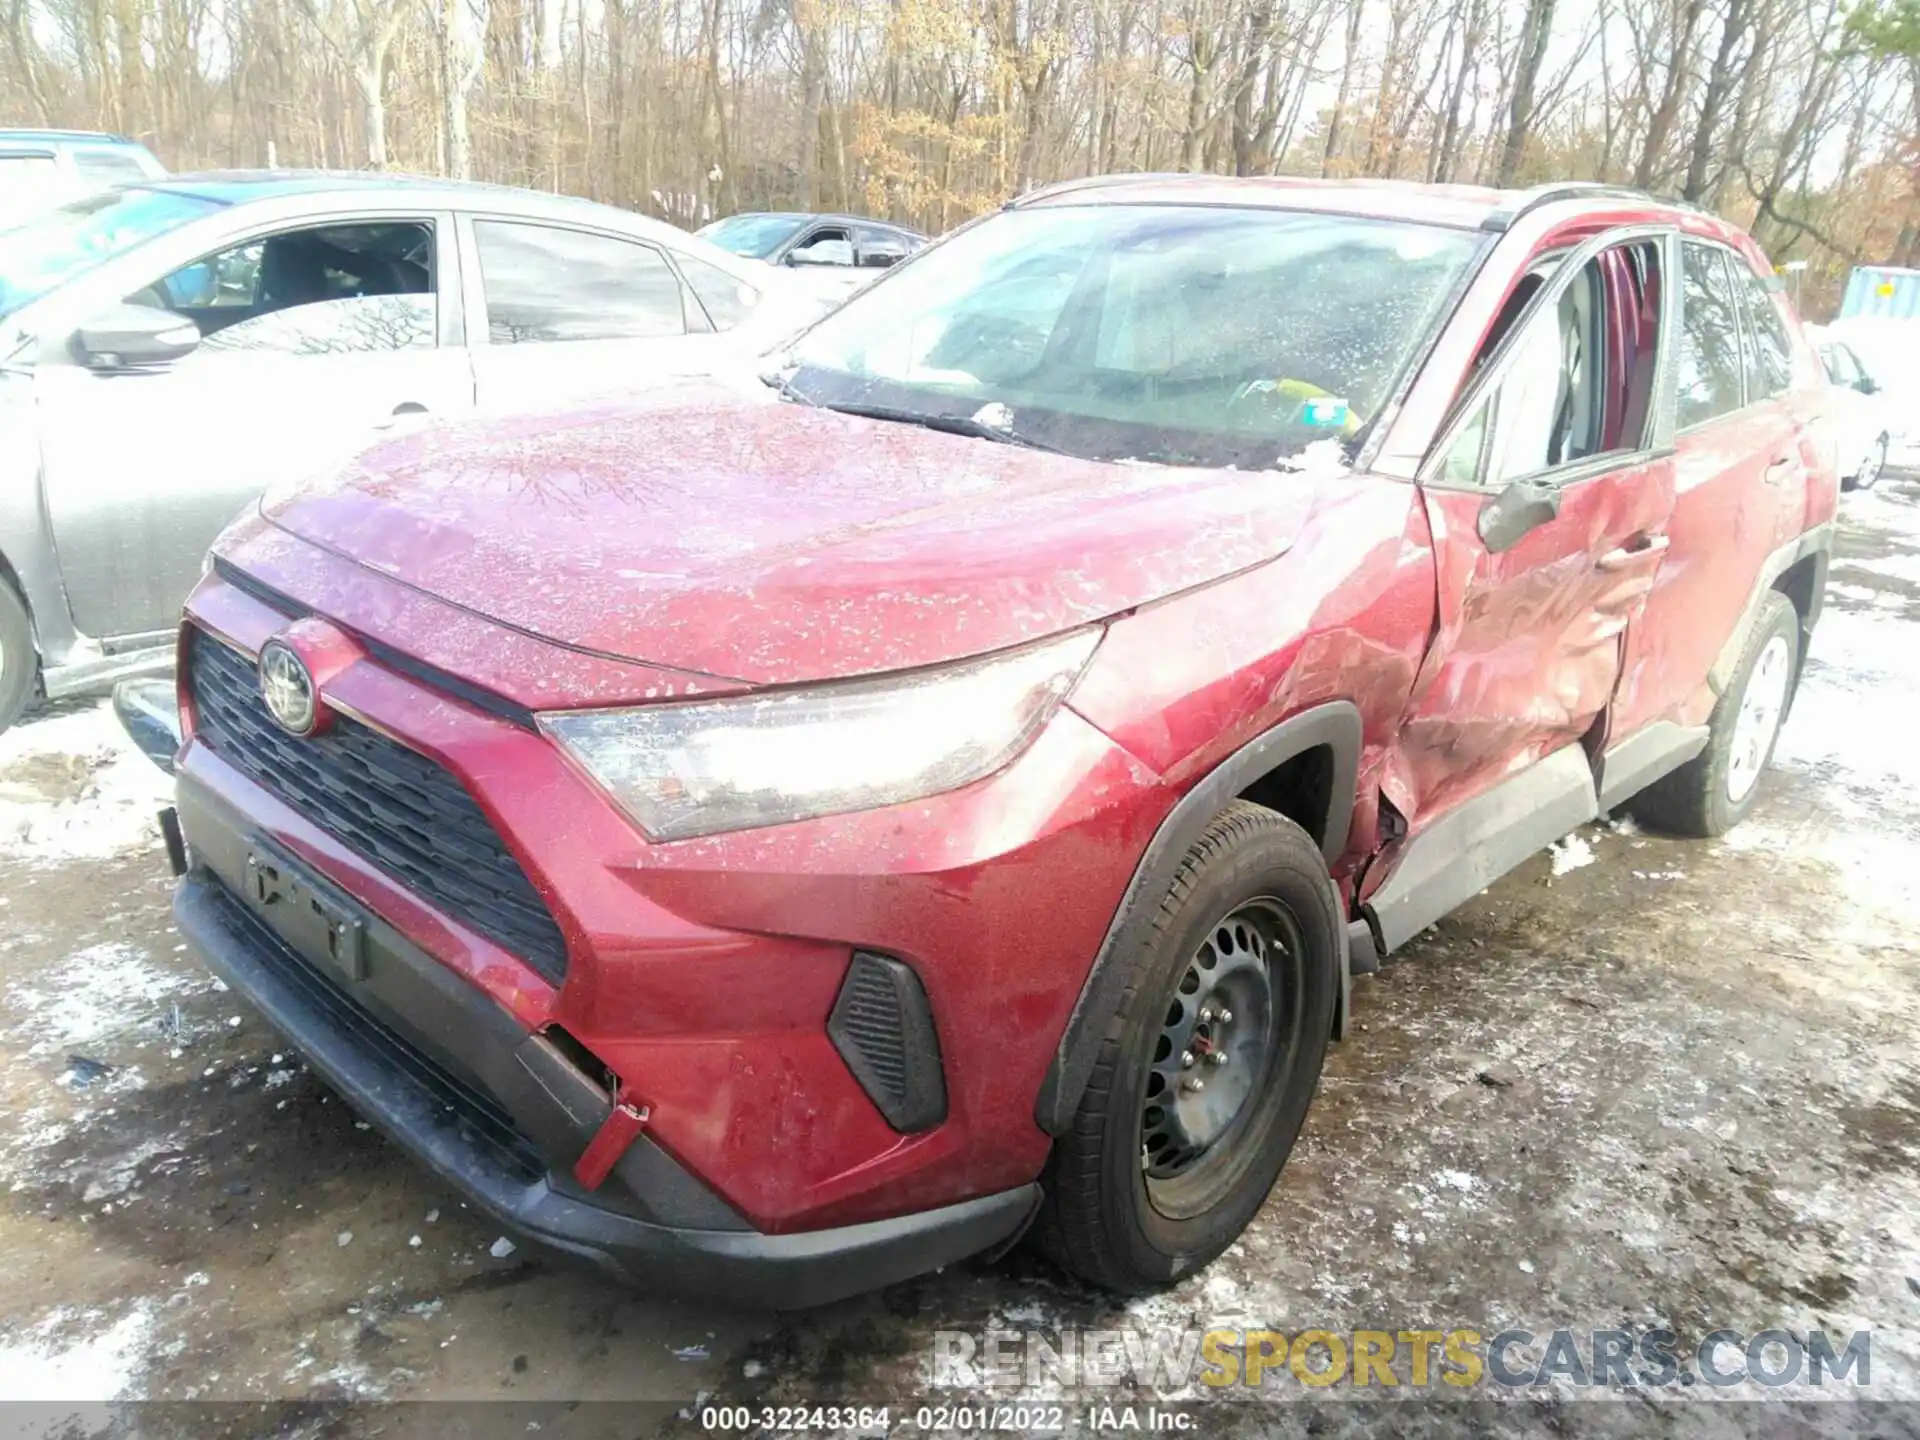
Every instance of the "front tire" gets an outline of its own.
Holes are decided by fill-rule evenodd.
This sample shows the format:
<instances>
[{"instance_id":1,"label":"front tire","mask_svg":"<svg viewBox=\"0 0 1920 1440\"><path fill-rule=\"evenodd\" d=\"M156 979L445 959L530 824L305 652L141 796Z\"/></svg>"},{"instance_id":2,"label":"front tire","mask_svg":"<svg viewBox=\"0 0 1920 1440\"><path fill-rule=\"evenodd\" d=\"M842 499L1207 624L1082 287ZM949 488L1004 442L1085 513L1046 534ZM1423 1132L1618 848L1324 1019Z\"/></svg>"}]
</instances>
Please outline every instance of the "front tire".
<instances>
[{"instance_id":1,"label":"front tire","mask_svg":"<svg viewBox=\"0 0 1920 1440\"><path fill-rule=\"evenodd\" d=\"M38 659L26 606L7 582L0 578L0 733L9 728L24 710L34 694L38 672Z\"/></svg>"},{"instance_id":2,"label":"front tire","mask_svg":"<svg viewBox=\"0 0 1920 1440\"><path fill-rule=\"evenodd\" d=\"M1290 820L1266 808L1236 800L1218 814L1186 853L1160 906L1072 1124L1056 1144L1044 1178L1045 1200L1033 1234L1038 1247L1063 1268L1107 1289L1131 1293L1162 1287L1209 1263L1232 1243L1257 1213L1289 1156L1316 1088L1332 1026L1343 938L1323 858L1312 838Z\"/></svg>"},{"instance_id":3,"label":"front tire","mask_svg":"<svg viewBox=\"0 0 1920 1440\"><path fill-rule=\"evenodd\" d=\"M1709 722L1710 740L1698 757L1654 783L1632 800L1632 809L1640 819L1672 833L1700 837L1720 836L1744 819L1757 799L1760 775L1770 761L1798 672L1800 627L1797 612L1784 595L1770 591L1728 689L1720 696Z\"/></svg>"}]
</instances>

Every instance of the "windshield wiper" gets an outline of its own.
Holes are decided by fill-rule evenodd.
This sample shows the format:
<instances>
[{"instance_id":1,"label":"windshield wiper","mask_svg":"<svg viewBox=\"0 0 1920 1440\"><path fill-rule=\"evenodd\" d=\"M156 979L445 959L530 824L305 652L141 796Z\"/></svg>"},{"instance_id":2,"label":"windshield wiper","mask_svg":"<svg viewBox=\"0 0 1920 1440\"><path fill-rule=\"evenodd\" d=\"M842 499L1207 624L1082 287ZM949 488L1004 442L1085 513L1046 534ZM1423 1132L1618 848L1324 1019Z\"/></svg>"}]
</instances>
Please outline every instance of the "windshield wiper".
<instances>
[{"instance_id":1,"label":"windshield wiper","mask_svg":"<svg viewBox=\"0 0 1920 1440\"><path fill-rule=\"evenodd\" d=\"M912 424L947 433L1023 447L1053 454L1071 454L1066 450L1008 428L987 423L974 416L931 415L890 407L849 402L828 404L823 407L845 414L883 421Z\"/></svg>"}]
</instances>

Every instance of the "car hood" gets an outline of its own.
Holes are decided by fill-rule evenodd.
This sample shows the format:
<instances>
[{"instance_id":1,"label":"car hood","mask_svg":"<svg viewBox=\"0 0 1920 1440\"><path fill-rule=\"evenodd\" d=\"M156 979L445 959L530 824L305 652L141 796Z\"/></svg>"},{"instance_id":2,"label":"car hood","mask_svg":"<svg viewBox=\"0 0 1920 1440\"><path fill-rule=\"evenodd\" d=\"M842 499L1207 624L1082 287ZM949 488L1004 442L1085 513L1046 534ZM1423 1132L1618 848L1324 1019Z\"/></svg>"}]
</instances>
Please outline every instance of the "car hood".
<instances>
[{"instance_id":1,"label":"car hood","mask_svg":"<svg viewBox=\"0 0 1920 1440\"><path fill-rule=\"evenodd\" d=\"M1277 556L1294 540L1312 507L1315 485L1299 476L1092 462L708 387L418 432L365 453L342 473L263 507L273 525L445 601L568 647L755 684L786 683L912 667L1000 649L1110 616Z\"/></svg>"}]
</instances>

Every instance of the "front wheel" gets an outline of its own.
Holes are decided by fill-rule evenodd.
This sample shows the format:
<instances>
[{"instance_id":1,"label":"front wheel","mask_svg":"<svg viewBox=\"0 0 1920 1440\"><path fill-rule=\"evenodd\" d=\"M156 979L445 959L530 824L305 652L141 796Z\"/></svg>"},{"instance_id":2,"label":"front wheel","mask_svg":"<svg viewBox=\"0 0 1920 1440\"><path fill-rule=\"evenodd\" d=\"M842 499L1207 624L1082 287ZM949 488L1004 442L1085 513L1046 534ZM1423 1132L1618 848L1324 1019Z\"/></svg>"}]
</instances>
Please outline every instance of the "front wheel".
<instances>
[{"instance_id":1,"label":"front wheel","mask_svg":"<svg viewBox=\"0 0 1920 1440\"><path fill-rule=\"evenodd\" d=\"M6 731L20 715L33 696L38 672L38 659L27 608L5 579L0 579L0 731Z\"/></svg>"},{"instance_id":2,"label":"front wheel","mask_svg":"<svg viewBox=\"0 0 1920 1440\"><path fill-rule=\"evenodd\" d=\"M1064 1268L1108 1289L1133 1293L1166 1285L1219 1256L1251 1221L1276 1181L1304 1121L1324 1060L1338 991L1341 937L1322 853L1301 827L1269 809L1237 800L1221 811L1186 853L1164 897L1072 1125L1057 1142L1044 1180L1045 1200L1034 1234L1037 1245Z\"/></svg>"}]
</instances>

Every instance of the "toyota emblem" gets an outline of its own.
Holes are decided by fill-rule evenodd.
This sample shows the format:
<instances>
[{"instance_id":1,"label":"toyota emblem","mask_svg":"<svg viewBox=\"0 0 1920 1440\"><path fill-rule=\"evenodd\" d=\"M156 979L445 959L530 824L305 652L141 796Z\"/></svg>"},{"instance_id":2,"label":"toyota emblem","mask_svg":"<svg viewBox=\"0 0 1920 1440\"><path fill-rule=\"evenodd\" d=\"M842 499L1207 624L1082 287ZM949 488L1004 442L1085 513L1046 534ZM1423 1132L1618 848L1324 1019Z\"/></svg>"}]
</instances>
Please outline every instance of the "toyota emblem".
<instances>
[{"instance_id":1,"label":"toyota emblem","mask_svg":"<svg viewBox=\"0 0 1920 1440\"><path fill-rule=\"evenodd\" d=\"M259 680L262 697L270 714L282 728L295 735L305 737L313 732L317 717L316 690L312 676L303 660L287 645L277 639L264 645L259 658Z\"/></svg>"}]
</instances>

